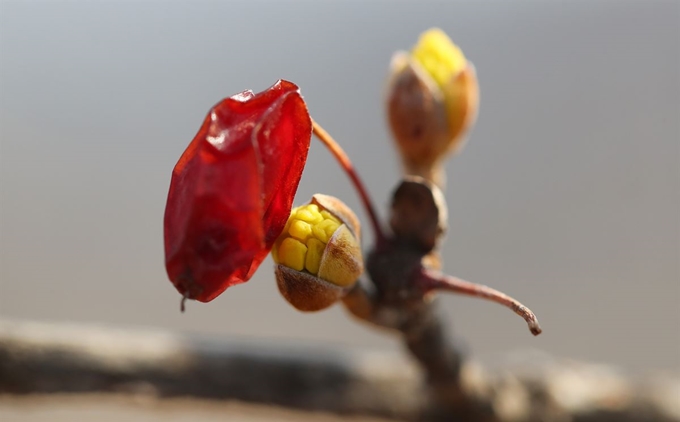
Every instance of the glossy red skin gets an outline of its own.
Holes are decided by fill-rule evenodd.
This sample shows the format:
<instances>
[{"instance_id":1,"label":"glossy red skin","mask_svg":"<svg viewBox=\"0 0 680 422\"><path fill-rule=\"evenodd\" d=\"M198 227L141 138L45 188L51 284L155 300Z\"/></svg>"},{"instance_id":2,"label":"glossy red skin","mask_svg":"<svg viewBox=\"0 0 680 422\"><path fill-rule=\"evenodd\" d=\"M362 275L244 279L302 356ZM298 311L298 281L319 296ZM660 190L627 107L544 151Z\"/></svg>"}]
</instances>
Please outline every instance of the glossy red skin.
<instances>
[{"instance_id":1,"label":"glossy red skin","mask_svg":"<svg viewBox=\"0 0 680 422\"><path fill-rule=\"evenodd\" d=\"M223 100L212 108L195 137L180 158L173 171L165 212L164 227L166 267L169 278L182 295L203 302L211 301L229 287L247 281L267 255L286 224L306 160L311 138L311 120L298 88L294 83L280 80L270 88L256 95L248 90Z\"/></svg>"}]
</instances>

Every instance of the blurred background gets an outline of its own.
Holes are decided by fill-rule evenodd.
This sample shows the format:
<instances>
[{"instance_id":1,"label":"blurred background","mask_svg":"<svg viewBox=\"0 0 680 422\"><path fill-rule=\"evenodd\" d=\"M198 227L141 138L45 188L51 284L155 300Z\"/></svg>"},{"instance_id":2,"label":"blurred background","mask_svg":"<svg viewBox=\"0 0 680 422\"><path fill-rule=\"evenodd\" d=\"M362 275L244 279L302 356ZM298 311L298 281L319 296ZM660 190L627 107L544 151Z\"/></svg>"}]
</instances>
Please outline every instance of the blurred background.
<instances>
[{"instance_id":1,"label":"blurred background","mask_svg":"<svg viewBox=\"0 0 680 422\"><path fill-rule=\"evenodd\" d=\"M382 349L400 349L398 341L349 318L340 306L317 314L299 314L278 295L269 258L249 283L232 288L210 304L189 303L186 314L179 313L179 295L167 280L163 264L162 219L172 168L214 102L245 89L263 90L282 77L299 84L313 116L343 145L364 178L382 215L401 173L385 122L383 99L387 67L393 51L411 48L422 31L435 25L444 29L476 65L482 91L479 120L463 153L449 162L446 193L451 225L443 251L446 272L498 288L535 310L545 334L533 339L522 320L500 306L465 297L446 296L439 302L456 333L475 357L490 364L509 352L535 349L560 357L612 363L632 373L680 370L680 3L676 1L474 1L460 2L170 1L24 2L0 0L0 318L158 327L244 341L263 340L274 344L304 342ZM296 203L319 191L342 198L367 221L356 194L326 150L314 141ZM373 243L368 229L364 247Z\"/></svg>"}]
</instances>

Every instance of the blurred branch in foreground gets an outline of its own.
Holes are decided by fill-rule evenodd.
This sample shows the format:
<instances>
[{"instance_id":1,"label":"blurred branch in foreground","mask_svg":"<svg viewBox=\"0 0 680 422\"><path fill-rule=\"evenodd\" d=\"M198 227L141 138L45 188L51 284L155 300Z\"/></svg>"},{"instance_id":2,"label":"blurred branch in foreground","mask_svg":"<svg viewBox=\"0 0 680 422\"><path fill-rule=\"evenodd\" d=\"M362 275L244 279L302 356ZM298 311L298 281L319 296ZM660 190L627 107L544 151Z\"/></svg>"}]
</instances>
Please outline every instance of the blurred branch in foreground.
<instances>
[{"instance_id":1,"label":"blurred branch in foreground","mask_svg":"<svg viewBox=\"0 0 680 422\"><path fill-rule=\"evenodd\" d=\"M401 420L426 420L427 399L416 364L394 354L345 350L245 344L149 330L125 330L97 326L53 324L0 320L0 393L7 396L40 393L80 393L109 392L163 398L185 396L208 399L227 399L278 405L291 408L347 414L380 416ZM627 379L610 367L544 358L527 363L495 370L493 375L486 374L479 366L469 363L464 364L462 377L464 385L471 395L489 404L490 411L486 420L509 421L680 421L680 380L671 377L637 382Z\"/></svg>"}]
</instances>

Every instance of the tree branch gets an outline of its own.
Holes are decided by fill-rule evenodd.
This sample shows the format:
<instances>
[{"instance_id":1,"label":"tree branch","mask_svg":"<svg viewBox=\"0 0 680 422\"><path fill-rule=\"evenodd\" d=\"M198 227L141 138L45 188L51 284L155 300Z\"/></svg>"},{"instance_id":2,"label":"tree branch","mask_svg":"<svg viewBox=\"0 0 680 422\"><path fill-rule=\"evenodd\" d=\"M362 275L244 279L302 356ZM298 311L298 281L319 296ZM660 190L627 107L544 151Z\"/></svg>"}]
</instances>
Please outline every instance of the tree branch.
<instances>
[{"instance_id":1,"label":"tree branch","mask_svg":"<svg viewBox=\"0 0 680 422\"><path fill-rule=\"evenodd\" d=\"M542 331L537 319L531 310L515 299L497 290L487 286L470 282L436 271L424 268L421 273L418 281L421 286L426 292L437 291L446 291L480 298L492 301L502 305L510 309L526 321L530 331L534 335L539 335Z\"/></svg>"},{"instance_id":2,"label":"tree branch","mask_svg":"<svg viewBox=\"0 0 680 422\"><path fill-rule=\"evenodd\" d=\"M292 346L270 345L259 343L240 344L160 331L124 330L107 327L55 324L0 320L0 393L7 394L114 392L156 396L160 398L184 396L212 399L229 399L338 413L375 415L410 421L435 419L433 409L423 408L428 403L426 393L421 387L418 369L411 362L393 354ZM466 397L477 396L490 404L488 421L563 421L585 422L608 421L633 422L652 421L679 422L680 412L677 403L680 379L665 377L636 385L611 367L550 359L544 356L527 358L524 352L525 363L496 369L489 379L478 366L469 362L461 365L459 376L467 393ZM437 336L423 333L417 345ZM415 354L428 353L427 349L412 350ZM440 415L441 420L452 420L450 416Z\"/></svg>"}]
</instances>

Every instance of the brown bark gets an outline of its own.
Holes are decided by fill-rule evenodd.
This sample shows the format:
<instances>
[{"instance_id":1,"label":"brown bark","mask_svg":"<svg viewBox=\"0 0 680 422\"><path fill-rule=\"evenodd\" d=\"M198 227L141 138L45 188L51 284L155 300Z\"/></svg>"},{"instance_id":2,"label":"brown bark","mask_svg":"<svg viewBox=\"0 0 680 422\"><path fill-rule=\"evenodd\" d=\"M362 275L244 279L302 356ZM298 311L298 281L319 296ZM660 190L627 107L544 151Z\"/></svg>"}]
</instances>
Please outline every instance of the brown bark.
<instances>
[{"instance_id":1,"label":"brown bark","mask_svg":"<svg viewBox=\"0 0 680 422\"><path fill-rule=\"evenodd\" d=\"M430 407L417 367L411 362L393 354L304 347L289 348L273 347L260 343L241 344L157 331L123 330L104 327L36 323L0 320L0 393L14 395L41 393L85 393L106 392L125 393L163 398L184 396L212 399L227 399L270 404L306 410L320 410L343 414L362 414L388 417L397 420L457 420L451 410L460 408ZM429 380L434 385L453 377L459 379L465 391L462 400L474 397L486 404L486 418L503 421L680 421L680 410L677 402L680 380L671 377L635 384L610 367L542 358L520 367L496 368L494 377L486 377L473 362L458 364L455 357L432 351L449 349L437 343L446 337L435 331L415 331L411 352L434 365L427 372L434 375L439 368L458 367L460 372ZM477 409L478 404L462 403L470 408ZM437 325L425 324L430 330ZM454 362L438 362L443 358ZM450 398L452 393L442 390Z\"/></svg>"}]
</instances>

